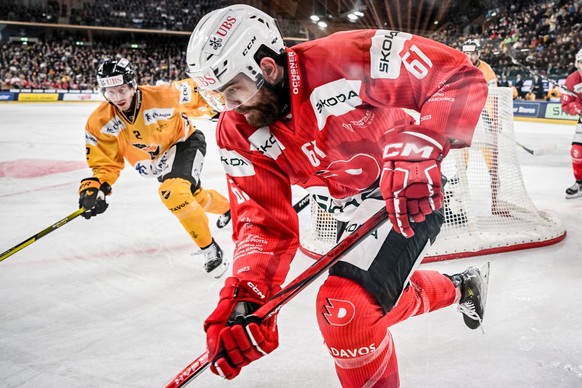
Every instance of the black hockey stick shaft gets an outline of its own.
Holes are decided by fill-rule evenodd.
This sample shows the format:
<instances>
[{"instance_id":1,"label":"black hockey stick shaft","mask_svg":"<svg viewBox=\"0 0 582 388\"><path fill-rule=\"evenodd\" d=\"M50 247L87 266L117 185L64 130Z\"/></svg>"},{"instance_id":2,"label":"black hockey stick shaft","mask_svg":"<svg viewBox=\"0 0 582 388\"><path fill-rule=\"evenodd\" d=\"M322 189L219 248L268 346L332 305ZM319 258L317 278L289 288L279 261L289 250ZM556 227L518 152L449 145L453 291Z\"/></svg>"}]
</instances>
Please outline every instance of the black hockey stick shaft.
<instances>
[{"instance_id":1,"label":"black hockey stick shaft","mask_svg":"<svg viewBox=\"0 0 582 388\"><path fill-rule=\"evenodd\" d=\"M572 95L576 97L578 96L578 93L570 89L563 85L560 85L558 81L549 78L539 73L533 69L525 65L520 62L512 55L508 53L509 54L507 54L514 64L527 71L533 75L541 78L542 79L559 87L567 93Z\"/></svg>"},{"instance_id":2,"label":"black hockey stick shaft","mask_svg":"<svg viewBox=\"0 0 582 388\"><path fill-rule=\"evenodd\" d=\"M21 250L30 245L39 239L59 228L80 215L85 212L85 208L81 208L64 218L60 220L36 234L32 236L26 240L2 253L0 256L0 262L9 257L15 253Z\"/></svg>"},{"instance_id":3,"label":"black hockey stick shaft","mask_svg":"<svg viewBox=\"0 0 582 388\"><path fill-rule=\"evenodd\" d=\"M548 154L553 152L556 148L556 144L552 143L544 147L538 148L534 148L528 147L519 142L512 137L508 135L503 132L498 132L503 136L509 140L513 142L519 147L528 153L534 156L538 156Z\"/></svg>"},{"instance_id":4,"label":"black hockey stick shaft","mask_svg":"<svg viewBox=\"0 0 582 388\"><path fill-rule=\"evenodd\" d=\"M382 225L388 220L388 215L383 207L370 218L323 256L299 275L266 303L257 309L253 315L262 320L266 319L276 313L286 304L343 257L354 248L369 235ZM184 387L196 377L206 370L210 364L207 351L205 351L164 386L164 388L177 388Z\"/></svg>"},{"instance_id":5,"label":"black hockey stick shaft","mask_svg":"<svg viewBox=\"0 0 582 388\"><path fill-rule=\"evenodd\" d=\"M516 141L516 145L517 145L524 150L530 154L533 155L535 154L535 151L531 149Z\"/></svg>"},{"instance_id":6,"label":"black hockey stick shaft","mask_svg":"<svg viewBox=\"0 0 582 388\"><path fill-rule=\"evenodd\" d=\"M307 205L310 203L310 194L308 194L300 200L293 206L294 210L298 213L308 206Z\"/></svg>"}]
</instances>

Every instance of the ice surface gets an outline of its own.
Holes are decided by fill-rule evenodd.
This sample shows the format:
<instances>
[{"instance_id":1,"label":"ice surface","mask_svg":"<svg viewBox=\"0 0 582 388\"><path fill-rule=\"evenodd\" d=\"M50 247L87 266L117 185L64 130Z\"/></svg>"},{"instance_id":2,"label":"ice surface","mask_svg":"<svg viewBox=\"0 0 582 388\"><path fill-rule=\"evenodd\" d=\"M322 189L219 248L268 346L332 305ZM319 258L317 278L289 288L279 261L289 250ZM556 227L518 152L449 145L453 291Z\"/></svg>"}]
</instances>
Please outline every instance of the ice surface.
<instances>
[{"instance_id":1,"label":"ice surface","mask_svg":"<svg viewBox=\"0 0 582 388\"><path fill-rule=\"evenodd\" d=\"M196 249L175 218L169 214L157 196L158 181L143 179L128 167L117 182L107 212L91 220L76 219L0 263L0 387L161 387L205 349L202 321L213 309L221 283L206 276L199 256L190 256ZM490 260L491 274L484 334L466 328L460 315L452 307L412 319L392 328L399 360L402 387L514 387L582 387L582 199L564 200L564 189L573 183L569 152L574 125L516 122L516 137L524 146L535 147L557 143L554 154L534 157L518 149L527 190L537 207L554 215L567 227L568 235L564 241L550 247L423 265L449 274ZM92 103L0 103L2 122L0 130L0 173L0 191L0 252L7 250L76 210L78 181L91 173L82 163L84 159L84 122L96 105ZM331 358L327 353L316 325L314 299L320 279L280 312L280 347L274 353L245 368L238 378L228 383L207 371L192 383L192 387L339 387ZM226 184L218 160L211 124L202 125L209 144L202 184L226 192ZM231 228L217 230L214 216L210 216L212 231L226 252L232 251ZM312 261L299 254L289 276L295 276Z\"/></svg>"}]
</instances>

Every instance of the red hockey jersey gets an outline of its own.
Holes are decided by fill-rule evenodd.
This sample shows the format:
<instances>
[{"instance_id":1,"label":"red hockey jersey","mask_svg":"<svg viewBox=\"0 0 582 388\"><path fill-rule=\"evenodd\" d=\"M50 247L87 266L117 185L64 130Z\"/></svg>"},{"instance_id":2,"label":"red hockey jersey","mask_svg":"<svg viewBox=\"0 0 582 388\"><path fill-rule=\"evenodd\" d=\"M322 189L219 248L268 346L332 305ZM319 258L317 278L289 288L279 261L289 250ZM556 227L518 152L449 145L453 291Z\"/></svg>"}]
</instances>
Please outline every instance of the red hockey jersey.
<instances>
[{"instance_id":1,"label":"red hockey jersey","mask_svg":"<svg viewBox=\"0 0 582 388\"><path fill-rule=\"evenodd\" d=\"M573 95L567 91L563 91L561 96L561 100L562 110L566 113L572 115L578 115L582 116L582 109L578 108L576 104L577 97ZM575 71L575 72L569 75L566 80L564 85L566 88L579 94L582 94L582 75L579 71Z\"/></svg>"},{"instance_id":2,"label":"red hockey jersey","mask_svg":"<svg viewBox=\"0 0 582 388\"><path fill-rule=\"evenodd\" d=\"M291 203L291 185L312 186L325 186L333 197L347 203L361 200L362 194L377 186L382 171L384 146L389 143L394 128L414 125L415 131L431 130L446 135L457 148L469 145L487 95L487 86L482 72L471 63L465 54L434 41L406 33L382 30L360 30L338 33L319 40L303 43L287 49L288 73L291 96L291 112L270 127L255 128L247 124L243 116L233 111L222 113L217 129L217 139L223 165L228 179L235 245L233 272L235 276L268 284L282 284L298 246L298 219ZM407 108L421 113L419 124L415 125L403 111L395 108Z\"/></svg>"}]
</instances>

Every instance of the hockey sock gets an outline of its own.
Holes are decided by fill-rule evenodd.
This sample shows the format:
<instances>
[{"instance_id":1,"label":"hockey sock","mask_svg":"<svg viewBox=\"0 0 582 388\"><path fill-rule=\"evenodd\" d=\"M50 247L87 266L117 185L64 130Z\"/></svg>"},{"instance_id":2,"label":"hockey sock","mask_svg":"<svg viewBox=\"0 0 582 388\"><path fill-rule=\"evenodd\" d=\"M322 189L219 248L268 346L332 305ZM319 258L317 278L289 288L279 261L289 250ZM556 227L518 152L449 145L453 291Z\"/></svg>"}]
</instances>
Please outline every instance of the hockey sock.
<instances>
[{"instance_id":1,"label":"hockey sock","mask_svg":"<svg viewBox=\"0 0 582 388\"><path fill-rule=\"evenodd\" d=\"M358 284L350 280L334 276L330 276L319 289L316 308L318 324L326 345L335 363L336 372L343 388L370 387L399 387L399 379L397 361L392 338L383 309L369 293Z\"/></svg>"},{"instance_id":2,"label":"hockey sock","mask_svg":"<svg viewBox=\"0 0 582 388\"><path fill-rule=\"evenodd\" d=\"M571 154L573 171L576 181L582 181L582 145L578 144L573 144L571 148Z\"/></svg>"},{"instance_id":3,"label":"hockey sock","mask_svg":"<svg viewBox=\"0 0 582 388\"><path fill-rule=\"evenodd\" d=\"M396 306L386 314L374 298L358 284L350 280L331 275L321 287L318 294L316 307L318 323L326 345L336 364L336 372L343 387L397 387L399 383L397 360L392 337L388 328L412 316L430 312L453 304L457 299L457 291L449 278L435 271L417 271L411 277L410 284L403 292Z\"/></svg>"}]
</instances>

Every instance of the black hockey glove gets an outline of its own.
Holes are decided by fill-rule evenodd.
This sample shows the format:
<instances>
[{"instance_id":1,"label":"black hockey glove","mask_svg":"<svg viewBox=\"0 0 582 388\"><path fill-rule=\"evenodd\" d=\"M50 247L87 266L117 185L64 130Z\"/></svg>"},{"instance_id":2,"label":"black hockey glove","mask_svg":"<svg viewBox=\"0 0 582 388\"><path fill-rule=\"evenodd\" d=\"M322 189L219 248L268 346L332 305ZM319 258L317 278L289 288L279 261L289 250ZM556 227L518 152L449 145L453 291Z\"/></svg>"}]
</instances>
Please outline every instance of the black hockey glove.
<instances>
[{"instance_id":1,"label":"black hockey glove","mask_svg":"<svg viewBox=\"0 0 582 388\"><path fill-rule=\"evenodd\" d=\"M81 215L87 219L102 213L107 209L108 205L105 200L105 196L110 194L111 190L111 186L107 182L101 184L98 178L94 177L82 179L79 190L79 208L83 208L87 210Z\"/></svg>"}]
</instances>

